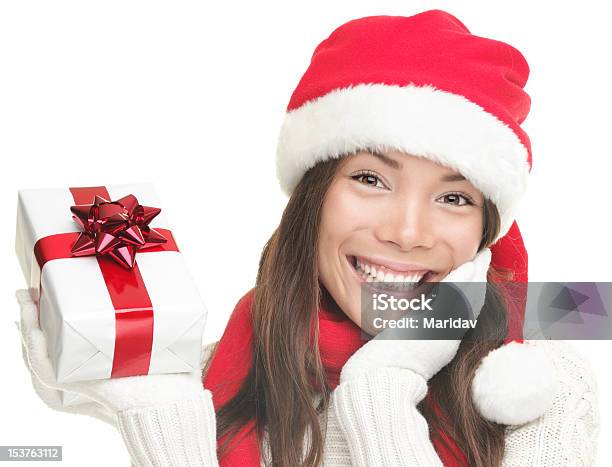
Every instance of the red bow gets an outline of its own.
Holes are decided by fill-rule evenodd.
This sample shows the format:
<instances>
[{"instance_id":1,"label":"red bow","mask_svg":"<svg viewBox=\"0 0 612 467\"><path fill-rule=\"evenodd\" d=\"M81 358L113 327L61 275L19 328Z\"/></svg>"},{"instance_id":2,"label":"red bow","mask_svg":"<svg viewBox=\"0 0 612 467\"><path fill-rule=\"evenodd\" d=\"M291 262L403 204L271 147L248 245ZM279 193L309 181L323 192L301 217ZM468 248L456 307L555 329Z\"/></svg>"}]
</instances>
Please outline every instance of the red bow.
<instances>
[{"instance_id":1,"label":"red bow","mask_svg":"<svg viewBox=\"0 0 612 467\"><path fill-rule=\"evenodd\" d=\"M93 204L89 205L77 205L70 208L74 219L83 229L70 251L75 256L108 255L125 268L130 269L134 268L136 251L167 242L166 238L160 233L147 225L161 212L161 208L149 207L140 205L136 197L130 194L116 201L110 201L96 194Z\"/></svg>"}]
</instances>

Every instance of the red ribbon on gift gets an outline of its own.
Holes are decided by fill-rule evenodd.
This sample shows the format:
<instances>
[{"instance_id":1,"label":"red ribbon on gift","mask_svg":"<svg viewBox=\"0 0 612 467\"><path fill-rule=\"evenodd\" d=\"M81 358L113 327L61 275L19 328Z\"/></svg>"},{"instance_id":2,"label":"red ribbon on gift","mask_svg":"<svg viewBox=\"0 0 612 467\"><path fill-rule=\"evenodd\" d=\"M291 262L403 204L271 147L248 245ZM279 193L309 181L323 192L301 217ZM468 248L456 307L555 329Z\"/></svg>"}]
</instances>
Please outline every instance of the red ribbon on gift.
<instances>
[{"instance_id":1,"label":"red ribbon on gift","mask_svg":"<svg viewBox=\"0 0 612 467\"><path fill-rule=\"evenodd\" d=\"M95 254L105 283L115 310L116 336L111 377L122 377L148 374L150 363L153 338L154 315L152 303L135 260L131 268L110 254ZM57 233L40 239L34 245L34 253L42 275L42 269L47 262L57 259L74 258L73 248L77 245L83 245L83 232ZM91 205L92 200L111 204L107 189L103 186L97 187L78 187L69 189L76 205ZM150 242L145 249L138 249L139 252L179 251L171 232L166 229L156 228L153 237L156 242ZM142 228L147 231L148 222ZM157 235L166 240L162 243ZM42 293L42 286L40 285L39 297ZM144 246L145 242L135 241Z\"/></svg>"}]
</instances>

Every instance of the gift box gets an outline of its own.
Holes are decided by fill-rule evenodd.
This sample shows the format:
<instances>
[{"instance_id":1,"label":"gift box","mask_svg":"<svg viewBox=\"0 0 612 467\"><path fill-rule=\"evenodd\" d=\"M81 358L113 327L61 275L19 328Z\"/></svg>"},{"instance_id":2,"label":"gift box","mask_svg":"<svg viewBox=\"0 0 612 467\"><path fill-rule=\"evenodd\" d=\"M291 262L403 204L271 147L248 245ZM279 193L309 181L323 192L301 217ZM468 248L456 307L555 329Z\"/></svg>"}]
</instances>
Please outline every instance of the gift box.
<instances>
[{"instance_id":1,"label":"gift box","mask_svg":"<svg viewBox=\"0 0 612 467\"><path fill-rule=\"evenodd\" d=\"M16 252L33 300L37 303L40 326L47 339L48 350L58 383L150 374L190 372L199 367L203 331L207 312L175 241L166 214L152 184L135 184L53 189L19 190L17 217ZM64 405L73 405L84 400L70 393L63 393Z\"/></svg>"}]
</instances>

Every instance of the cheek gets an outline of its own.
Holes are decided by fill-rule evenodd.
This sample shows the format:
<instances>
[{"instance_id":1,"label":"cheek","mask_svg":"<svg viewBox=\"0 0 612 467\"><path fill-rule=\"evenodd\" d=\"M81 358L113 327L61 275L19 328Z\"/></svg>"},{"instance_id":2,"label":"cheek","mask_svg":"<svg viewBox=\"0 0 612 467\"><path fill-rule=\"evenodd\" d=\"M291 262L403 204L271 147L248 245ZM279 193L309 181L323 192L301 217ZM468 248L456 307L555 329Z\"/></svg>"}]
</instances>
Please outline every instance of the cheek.
<instances>
[{"instance_id":1,"label":"cheek","mask_svg":"<svg viewBox=\"0 0 612 467\"><path fill-rule=\"evenodd\" d=\"M358 324L360 319L360 297L359 290L345 263L345 255L354 250L359 242L360 231L364 229L372 219L363 209L356 207L363 207L363 202L359 200L355 194L340 182L329 188L321 213L321 219L319 229L318 252L318 265L319 279L346 315Z\"/></svg>"},{"instance_id":2,"label":"cheek","mask_svg":"<svg viewBox=\"0 0 612 467\"><path fill-rule=\"evenodd\" d=\"M332 228L338 231L345 231L349 232L368 224L368 219L371 219L371 215L368 201L355 190L351 186L349 182L342 180L335 183L329 190L323 209L323 217Z\"/></svg>"},{"instance_id":3,"label":"cheek","mask_svg":"<svg viewBox=\"0 0 612 467\"><path fill-rule=\"evenodd\" d=\"M341 246L350 233L350 227L347 222L341 221L347 218L350 207L337 188L332 185L329 189L322 208L320 226L319 225L318 256L319 273L324 284L329 288L331 279L334 272L334 264L340 256L339 253Z\"/></svg>"},{"instance_id":4,"label":"cheek","mask_svg":"<svg viewBox=\"0 0 612 467\"><path fill-rule=\"evenodd\" d=\"M320 229L319 234L320 238L320 242L330 248L337 248L344 242L350 239L355 232L368 226L372 219L372 214L368 209L367 203L364 203L362 199L350 189L344 181L340 181L333 184L328 191L325 201L322 208Z\"/></svg>"},{"instance_id":5,"label":"cheek","mask_svg":"<svg viewBox=\"0 0 612 467\"><path fill-rule=\"evenodd\" d=\"M466 216L438 224L445 227L438 230L438 237L444 241L452 255L455 266L462 264L472 259L475 255L482 238L483 228L482 216L478 212L477 214Z\"/></svg>"}]
</instances>

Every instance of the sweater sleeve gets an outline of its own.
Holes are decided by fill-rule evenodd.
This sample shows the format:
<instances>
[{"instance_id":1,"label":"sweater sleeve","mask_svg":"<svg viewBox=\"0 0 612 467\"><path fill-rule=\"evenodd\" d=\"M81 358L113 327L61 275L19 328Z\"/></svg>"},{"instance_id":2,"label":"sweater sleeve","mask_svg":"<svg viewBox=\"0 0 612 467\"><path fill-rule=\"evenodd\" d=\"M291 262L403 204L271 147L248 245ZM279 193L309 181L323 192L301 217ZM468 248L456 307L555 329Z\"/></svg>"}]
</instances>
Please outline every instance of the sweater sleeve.
<instances>
[{"instance_id":1,"label":"sweater sleeve","mask_svg":"<svg viewBox=\"0 0 612 467\"><path fill-rule=\"evenodd\" d=\"M201 394L189 399L185 399L158 406L120 411L117 415L119 429L132 460L133 465L137 467L164 466L183 466L188 467L217 466L215 415L210 392L203 389Z\"/></svg>"},{"instance_id":2,"label":"sweater sleeve","mask_svg":"<svg viewBox=\"0 0 612 467\"><path fill-rule=\"evenodd\" d=\"M545 341L531 341L545 349L554 362L559 380L559 386L551 407L542 417L524 425L507 428L503 467L535 466L542 467L577 466L591 466L595 464L595 455L599 431L598 390L594 376L587 361L569 343L562 341Z\"/></svg>"},{"instance_id":3,"label":"sweater sleeve","mask_svg":"<svg viewBox=\"0 0 612 467\"><path fill-rule=\"evenodd\" d=\"M128 409L117 412L117 425L131 458L133 467L181 466L190 467L218 466L216 450L216 419L211 392L203 389L201 393L197 394L192 397L150 407ZM215 345L208 345L203 348L201 363L201 368L205 369Z\"/></svg>"},{"instance_id":4,"label":"sweater sleeve","mask_svg":"<svg viewBox=\"0 0 612 467\"><path fill-rule=\"evenodd\" d=\"M342 383L335 389L332 398L332 407L341 429L348 444L352 466L384 466L415 465L427 467L439 467L443 465L429 437L429 430L426 421L417 408L417 404L424 398L427 392L427 385L424 378L411 370L396 368L381 368L365 374L354 380Z\"/></svg>"}]
</instances>

